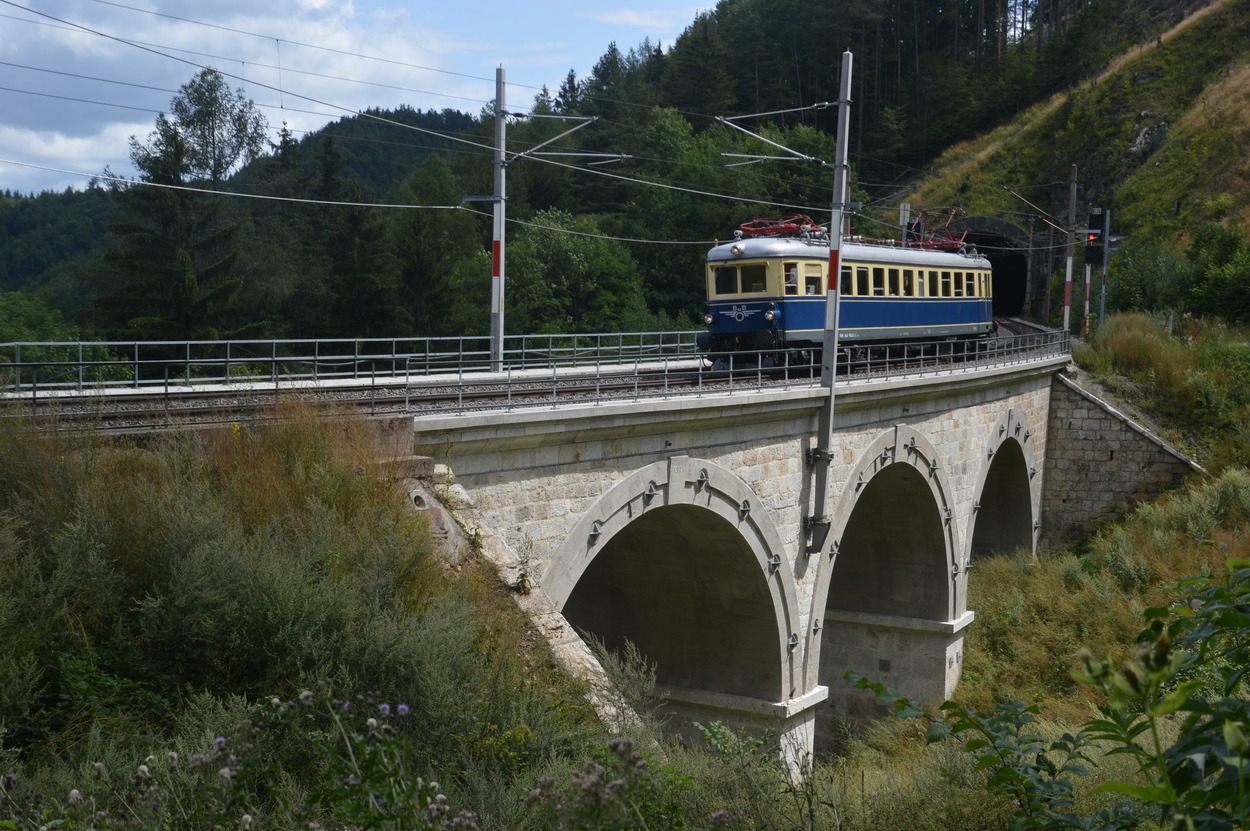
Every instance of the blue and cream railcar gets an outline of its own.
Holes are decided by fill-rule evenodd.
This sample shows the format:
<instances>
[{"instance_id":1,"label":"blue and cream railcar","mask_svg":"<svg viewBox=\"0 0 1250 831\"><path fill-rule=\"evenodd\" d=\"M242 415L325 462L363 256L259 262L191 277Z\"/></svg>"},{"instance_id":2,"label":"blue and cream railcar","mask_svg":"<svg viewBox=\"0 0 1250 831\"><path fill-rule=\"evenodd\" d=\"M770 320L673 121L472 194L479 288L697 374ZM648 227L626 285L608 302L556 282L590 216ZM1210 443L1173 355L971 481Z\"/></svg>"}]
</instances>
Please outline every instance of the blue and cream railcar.
<instances>
[{"instance_id":1,"label":"blue and cream railcar","mask_svg":"<svg viewBox=\"0 0 1250 831\"><path fill-rule=\"evenodd\" d=\"M846 347L917 340L981 339L993 333L991 265L978 254L916 246L872 244L848 240L841 246L839 345ZM823 343L829 259L828 239L822 235L746 237L710 249L706 265L707 331L699 336L700 347L711 354L754 352L772 362L801 353L806 361Z\"/></svg>"}]
</instances>

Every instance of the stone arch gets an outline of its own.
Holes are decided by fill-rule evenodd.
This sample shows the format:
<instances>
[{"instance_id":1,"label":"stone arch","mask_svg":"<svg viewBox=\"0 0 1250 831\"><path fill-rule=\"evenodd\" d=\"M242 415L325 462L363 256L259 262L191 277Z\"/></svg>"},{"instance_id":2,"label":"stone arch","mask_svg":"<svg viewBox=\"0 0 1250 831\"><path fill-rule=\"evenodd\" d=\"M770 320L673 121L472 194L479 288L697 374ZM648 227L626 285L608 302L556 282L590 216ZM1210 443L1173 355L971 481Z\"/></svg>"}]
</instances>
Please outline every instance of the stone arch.
<instances>
[{"instance_id":1,"label":"stone arch","mask_svg":"<svg viewBox=\"0 0 1250 831\"><path fill-rule=\"evenodd\" d=\"M969 544L964 563L970 565L975 558L994 552L1010 552L1026 546L1034 554L1040 525L1036 514L1040 503L1040 471L1033 456L1033 433L1022 410L1012 408L1000 418L988 438L975 491L977 497L967 522Z\"/></svg>"},{"instance_id":2,"label":"stone arch","mask_svg":"<svg viewBox=\"0 0 1250 831\"><path fill-rule=\"evenodd\" d=\"M764 503L740 477L713 462L681 456L642 467L604 493L574 526L540 582L573 626L592 632L613 647L628 637L657 667L657 683L664 686L777 702L798 696L796 658L800 645L797 597L793 573L780 536Z\"/></svg>"},{"instance_id":3,"label":"stone arch","mask_svg":"<svg viewBox=\"0 0 1250 831\"><path fill-rule=\"evenodd\" d=\"M953 489L932 445L922 434L902 424L879 436L860 457L839 497L826 550L813 556L822 557L813 594L804 672L809 686L827 682L820 678L822 632L828 615L835 611L845 620L876 620L886 618L933 623L935 628L961 617L967 605L954 514Z\"/></svg>"}]
</instances>

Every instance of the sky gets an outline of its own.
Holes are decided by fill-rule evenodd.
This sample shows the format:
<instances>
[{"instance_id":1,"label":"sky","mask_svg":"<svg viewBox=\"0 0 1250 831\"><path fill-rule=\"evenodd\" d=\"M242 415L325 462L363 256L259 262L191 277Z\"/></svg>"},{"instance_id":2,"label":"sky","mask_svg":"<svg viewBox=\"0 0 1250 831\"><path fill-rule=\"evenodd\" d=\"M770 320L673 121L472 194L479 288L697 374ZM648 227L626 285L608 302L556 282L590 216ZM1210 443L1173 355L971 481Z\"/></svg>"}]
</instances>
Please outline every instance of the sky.
<instances>
[{"instance_id":1,"label":"sky","mask_svg":"<svg viewBox=\"0 0 1250 831\"><path fill-rule=\"evenodd\" d=\"M344 115L370 107L457 110L478 115L494 97L496 68L503 67L507 83L505 98L509 111L527 111L544 84L554 93L571 69L583 79L613 41L624 54L647 39L668 49L699 12L714 5L683 5L680 0L617 0L619 5L569 0L480 0L470 3L419 0L99 0L0 0L0 189L25 194L86 187L90 176L109 170L118 176L135 176L129 160L129 137L145 141L182 86L204 67L213 66L257 104L270 125L272 138L284 122L298 137Z\"/></svg>"}]
</instances>

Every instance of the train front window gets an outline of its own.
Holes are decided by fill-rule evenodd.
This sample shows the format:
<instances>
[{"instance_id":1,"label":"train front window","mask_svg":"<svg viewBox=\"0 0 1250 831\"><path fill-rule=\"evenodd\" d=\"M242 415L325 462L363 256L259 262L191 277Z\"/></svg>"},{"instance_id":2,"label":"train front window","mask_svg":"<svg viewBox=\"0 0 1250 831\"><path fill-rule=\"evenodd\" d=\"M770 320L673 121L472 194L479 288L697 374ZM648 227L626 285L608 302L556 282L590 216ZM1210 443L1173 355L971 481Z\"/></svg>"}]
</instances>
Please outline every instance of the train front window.
<instances>
[{"instance_id":1,"label":"train front window","mask_svg":"<svg viewBox=\"0 0 1250 831\"><path fill-rule=\"evenodd\" d=\"M745 265L741 267L741 293L765 293L767 284L767 268L763 263L754 265Z\"/></svg>"},{"instance_id":2,"label":"train front window","mask_svg":"<svg viewBox=\"0 0 1250 831\"><path fill-rule=\"evenodd\" d=\"M715 291L716 295L733 294L738 293L738 281L737 268L734 266L723 266L714 268L714 275Z\"/></svg>"},{"instance_id":3,"label":"train front window","mask_svg":"<svg viewBox=\"0 0 1250 831\"><path fill-rule=\"evenodd\" d=\"M783 263L784 285L785 294L790 295L797 295L799 291L798 267L796 263Z\"/></svg>"}]
</instances>

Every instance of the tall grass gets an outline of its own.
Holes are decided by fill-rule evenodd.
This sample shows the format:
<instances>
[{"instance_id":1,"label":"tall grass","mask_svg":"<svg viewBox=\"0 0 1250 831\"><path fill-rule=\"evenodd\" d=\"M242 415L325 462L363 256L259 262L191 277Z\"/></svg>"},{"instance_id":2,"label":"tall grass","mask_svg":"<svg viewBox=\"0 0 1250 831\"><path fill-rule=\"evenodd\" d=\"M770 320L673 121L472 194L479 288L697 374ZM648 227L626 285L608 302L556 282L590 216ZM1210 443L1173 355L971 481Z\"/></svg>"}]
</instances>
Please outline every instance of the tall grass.
<instances>
[{"instance_id":1,"label":"tall grass","mask_svg":"<svg viewBox=\"0 0 1250 831\"><path fill-rule=\"evenodd\" d=\"M1250 374L1250 334L1217 321L1207 321L1186 317L1168 321L1137 312L1110 316L1086 346L1074 349L1074 358L1105 384L1119 391L1163 428L1166 437L1213 470L1250 464L1250 387L1245 380Z\"/></svg>"},{"instance_id":2,"label":"tall grass","mask_svg":"<svg viewBox=\"0 0 1250 831\"><path fill-rule=\"evenodd\" d=\"M0 767L20 769L36 789L61 795L91 779L91 761L125 778L145 756L162 748L187 752L234 728L250 703L315 688L348 697L362 691L408 706L415 769L440 778L453 795L473 796L487 783L515 783L563 757L577 758L588 746L594 721L568 682L535 684L529 678L551 671L540 650L521 651L510 633L525 629L508 604L494 603L485 619L480 576L472 562L456 575L438 561L428 526L378 474L364 433L345 423L329 428L290 412L284 420L206 434L177 436L146 448L19 429L0 435ZM292 788L319 767L297 745L270 749L290 772Z\"/></svg>"}]
</instances>

